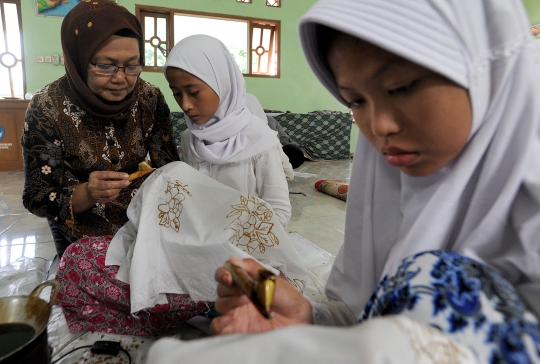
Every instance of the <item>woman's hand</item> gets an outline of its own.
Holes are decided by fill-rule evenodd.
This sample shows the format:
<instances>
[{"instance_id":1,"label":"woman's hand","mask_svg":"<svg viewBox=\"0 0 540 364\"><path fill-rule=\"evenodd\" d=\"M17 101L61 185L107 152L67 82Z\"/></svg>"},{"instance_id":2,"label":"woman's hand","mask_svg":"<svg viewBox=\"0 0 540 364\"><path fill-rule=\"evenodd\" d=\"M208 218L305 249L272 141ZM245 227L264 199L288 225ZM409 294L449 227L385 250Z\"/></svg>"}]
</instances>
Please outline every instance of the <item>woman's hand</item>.
<instances>
[{"instance_id":1,"label":"woman's hand","mask_svg":"<svg viewBox=\"0 0 540 364\"><path fill-rule=\"evenodd\" d=\"M88 182L78 185L73 194L72 201L73 213L77 214L87 210L96 203L107 203L115 200L119 195L122 189L126 187L131 183L127 180L129 175L123 172L105 171L95 171L90 173Z\"/></svg>"},{"instance_id":2,"label":"woman's hand","mask_svg":"<svg viewBox=\"0 0 540 364\"><path fill-rule=\"evenodd\" d=\"M280 278L276 279L276 286L271 311L273 315L273 324L261 314L249 299L233 281L231 273L224 268L219 268L215 274L215 278L218 282L217 292L218 298L215 303L215 308L223 316L216 317L211 324L211 330L213 334L223 334L257 332L267 331L276 328L299 324L312 324L312 308L308 300L285 280ZM232 264L244 269L252 277L256 277L258 271L265 268L252 259L242 259L232 256L229 260Z\"/></svg>"}]
</instances>

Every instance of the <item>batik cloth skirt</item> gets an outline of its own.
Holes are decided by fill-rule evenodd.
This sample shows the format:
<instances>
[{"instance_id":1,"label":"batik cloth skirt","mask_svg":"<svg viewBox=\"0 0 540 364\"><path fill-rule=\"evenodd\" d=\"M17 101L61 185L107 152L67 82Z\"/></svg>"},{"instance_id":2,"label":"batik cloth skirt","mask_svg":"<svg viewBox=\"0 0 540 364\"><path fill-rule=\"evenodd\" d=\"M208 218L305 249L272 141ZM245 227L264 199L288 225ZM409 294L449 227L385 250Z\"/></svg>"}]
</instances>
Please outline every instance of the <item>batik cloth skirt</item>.
<instances>
[{"instance_id":1,"label":"batik cloth skirt","mask_svg":"<svg viewBox=\"0 0 540 364\"><path fill-rule=\"evenodd\" d=\"M74 333L85 331L132 335L153 335L175 327L196 315L206 313L214 304L210 302L194 301L186 294L167 294L168 303L142 310L132 314L130 302L130 285L115 279L118 266L105 266L105 258L112 236L100 236L83 238L69 246L65 251L60 261L57 274L55 279L59 281L60 287L55 304L60 305L67 321L70 332Z\"/></svg>"},{"instance_id":2,"label":"batik cloth skirt","mask_svg":"<svg viewBox=\"0 0 540 364\"><path fill-rule=\"evenodd\" d=\"M440 330L470 349L481 363L531 363L540 362L540 325L536 317L526 309L524 304L517 295L513 286L492 269L478 262L453 252L431 251L416 255L404 260L395 274L385 276L376 289L371 299L368 303L359 322L378 316L395 315L405 315L415 320Z\"/></svg>"}]
</instances>

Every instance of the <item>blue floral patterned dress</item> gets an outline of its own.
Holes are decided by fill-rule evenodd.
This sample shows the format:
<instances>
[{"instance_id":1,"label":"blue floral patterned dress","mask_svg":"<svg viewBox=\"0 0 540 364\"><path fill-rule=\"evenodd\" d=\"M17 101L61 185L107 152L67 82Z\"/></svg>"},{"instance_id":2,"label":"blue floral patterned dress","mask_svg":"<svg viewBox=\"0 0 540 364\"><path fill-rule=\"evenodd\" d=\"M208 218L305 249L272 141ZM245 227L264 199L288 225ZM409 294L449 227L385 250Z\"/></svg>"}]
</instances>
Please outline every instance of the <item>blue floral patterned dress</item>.
<instances>
[{"instance_id":1,"label":"blue floral patterned dress","mask_svg":"<svg viewBox=\"0 0 540 364\"><path fill-rule=\"evenodd\" d=\"M386 275L376 289L371 299L366 306L359 322L376 316L394 315L405 315L415 320L438 329L452 336L455 340L469 348L481 362L492 363L531 363L540 361L540 325L536 317L528 311L510 284L491 268L457 253L442 251L431 251L421 253L404 260L393 276Z\"/></svg>"}]
</instances>

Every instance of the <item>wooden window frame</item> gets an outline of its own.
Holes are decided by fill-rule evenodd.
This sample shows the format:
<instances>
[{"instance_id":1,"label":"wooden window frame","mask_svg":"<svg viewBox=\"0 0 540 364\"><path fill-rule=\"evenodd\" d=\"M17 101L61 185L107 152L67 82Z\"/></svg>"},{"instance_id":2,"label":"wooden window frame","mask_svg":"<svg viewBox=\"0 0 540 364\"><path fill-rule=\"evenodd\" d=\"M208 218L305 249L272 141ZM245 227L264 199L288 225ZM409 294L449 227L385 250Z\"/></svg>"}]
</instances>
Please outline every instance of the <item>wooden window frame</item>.
<instances>
[{"instance_id":1,"label":"wooden window frame","mask_svg":"<svg viewBox=\"0 0 540 364\"><path fill-rule=\"evenodd\" d=\"M281 0L274 0L275 5L271 4L269 0L266 0L266 6L271 7L281 7Z\"/></svg>"},{"instance_id":2,"label":"wooden window frame","mask_svg":"<svg viewBox=\"0 0 540 364\"><path fill-rule=\"evenodd\" d=\"M250 47L250 56L254 53L256 53L256 49L253 49L253 41L252 37L254 33L255 28L261 29L261 39L263 35L263 28L271 31L271 37L276 40L270 44L270 49L265 51L264 53L268 53L269 55L268 65L270 65L273 59L273 48L277 45L274 43L278 43L277 46L279 46L279 43L276 39L276 27L274 24L254 23L250 23L250 31L248 35ZM270 76L265 74L257 73L253 73L252 67L251 56L248 59L248 64L249 74L253 76ZM278 67L276 75L279 75L279 58L278 59ZM258 67L260 68L260 64L261 58L259 58L259 63ZM280 52L276 52L276 55L279 57Z\"/></svg>"},{"instance_id":3,"label":"wooden window frame","mask_svg":"<svg viewBox=\"0 0 540 364\"><path fill-rule=\"evenodd\" d=\"M248 73L243 74L244 77L280 78L281 60L281 22L277 20L255 18L224 14L190 11L179 9L141 5L136 5L135 11L137 17L143 26L144 33L144 15L153 15L163 17L168 16L167 21L167 45L166 54L168 54L176 42L174 39L174 15L179 14L191 16L200 16L228 20L226 19L245 21L248 23L248 37L247 42L248 46L247 59ZM271 45L271 53L276 47L277 67L275 75L270 75L252 72L252 52L253 54L252 40L253 28L268 28L272 27L275 34L274 41ZM154 65L145 65L142 71L149 72L162 72L162 67ZM270 56L269 63L273 60Z\"/></svg>"},{"instance_id":4,"label":"wooden window frame","mask_svg":"<svg viewBox=\"0 0 540 364\"><path fill-rule=\"evenodd\" d=\"M171 42L173 31L172 26L173 24L170 20L170 13L161 11L151 11L141 10L137 12L137 16L139 19L143 28L143 34L145 29L144 18L146 16L152 16L158 18L164 18L168 26L166 30L165 52L164 56L167 56L171 48ZM161 66L156 66L156 62L157 53L154 54L154 65L146 65L143 67L143 71L156 72L161 72ZM144 44L150 43L151 45L151 40L147 41L144 35ZM155 22L155 27L157 27L157 22Z\"/></svg>"}]
</instances>

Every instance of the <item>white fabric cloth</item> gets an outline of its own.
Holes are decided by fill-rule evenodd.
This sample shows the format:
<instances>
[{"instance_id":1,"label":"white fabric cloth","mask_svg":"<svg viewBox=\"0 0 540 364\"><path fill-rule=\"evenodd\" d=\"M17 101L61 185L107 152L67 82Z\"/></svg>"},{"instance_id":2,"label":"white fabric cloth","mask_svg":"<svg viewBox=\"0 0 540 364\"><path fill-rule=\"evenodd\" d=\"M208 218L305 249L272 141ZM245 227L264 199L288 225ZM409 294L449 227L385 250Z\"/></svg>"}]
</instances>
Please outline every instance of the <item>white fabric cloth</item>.
<instances>
[{"instance_id":1,"label":"white fabric cloth","mask_svg":"<svg viewBox=\"0 0 540 364\"><path fill-rule=\"evenodd\" d=\"M437 249L452 250L487 264L495 269L514 286L536 314L540 315L540 221L540 105L537 88L540 83L540 48L529 32L527 15L520 0L493 1L489 0L321 0L300 20L299 29L302 46L312 70L329 91L341 101L335 82L321 55L316 40L317 24L323 24L371 42L402 57L443 75L469 90L473 113L473 127L467 144L460 155L444 169L427 177L409 177L389 165L361 134L358 138L348 196L345 241L337 257L327 285L327 295L346 304L357 318L360 314L378 282L384 274L393 271L403 258L422 251Z\"/></svg>"},{"instance_id":2,"label":"white fabric cloth","mask_svg":"<svg viewBox=\"0 0 540 364\"><path fill-rule=\"evenodd\" d=\"M230 335L192 341L184 341L166 338L159 340L149 349L147 363L164 364L172 364L180 361L192 363L219 363L226 357L226 362L235 363L277 364L290 363L354 363L387 364L396 363L403 364L476 363L475 357L469 349L455 341L450 337L433 328L418 323L404 316L390 316L371 320L363 324L348 328L332 328L313 326L295 326L255 335Z\"/></svg>"},{"instance_id":3,"label":"white fabric cloth","mask_svg":"<svg viewBox=\"0 0 540 364\"><path fill-rule=\"evenodd\" d=\"M287 155L284 152L282 148L280 150L281 161L283 170L287 181L291 181L294 180L294 170Z\"/></svg>"},{"instance_id":4,"label":"white fabric cloth","mask_svg":"<svg viewBox=\"0 0 540 364\"><path fill-rule=\"evenodd\" d=\"M243 257L252 257L264 264L279 270L302 291L307 281L307 273L286 232L268 203L247 193L241 193L202 174L183 162L172 162L153 172L143 183L129 205L127 212L129 220L116 234L110 244L106 257L106 264L120 266L116 278L130 285L132 312L166 303L165 293L189 294L194 300L213 301L217 298L214 272L232 255Z\"/></svg>"},{"instance_id":5,"label":"white fabric cloth","mask_svg":"<svg viewBox=\"0 0 540 364\"><path fill-rule=\"evenodd\" d=\"M246 107L252 114L256 116L262 120L268 125L268 120L265 113L263 108L256 96L247 92L246 97ZM287 155L284 152L281 148L281 159L283 168L285 175L287 181L292 181L294 178L294 171L292 166ZM276 135L279 139L278 133L279 132L275 131Z\"/></svg>"},{"instance_id":6,"label":"white fabric cloth","mask_svg":"<svg viewBox=\"0 0 540 364\"><path fill-rule=\"evenodd\" d=\"M203 125L195 124L186 114L185 119L188 127L191 132L191 149L198 162L206 161L215 164L222 164L240 161L254 156L279 143L277 136L273 133L261 119L255 116L245 107L246 97L245 81L242 74L226 46L218 39L205 35L195 35L185 38L176 44L169 54L164 69L164 73L168 67L174 67L182 69L202 80L216 92L220 101L219 106L214 116Z\"/></svg>"},{"instance_id":7,"label":"white fabric cloth","mask_svg":"<svg viewBox=\"0 0 540 364\"><path fill-rule=\"evenodd\" d=\"M280 158L281 147L277 145L250 158L237 162L225 164L215 164L207 162L199 163L193 155L189 147L191 138L190 134L190 130L185 130L181 137L182 159L194 168L220 182L243 193L251 194L264 200L271 205L280 223L285 229L292 215L292 208L290 203L288 185L283 171L282 162Z\"/></svg>"}]
</instances>

